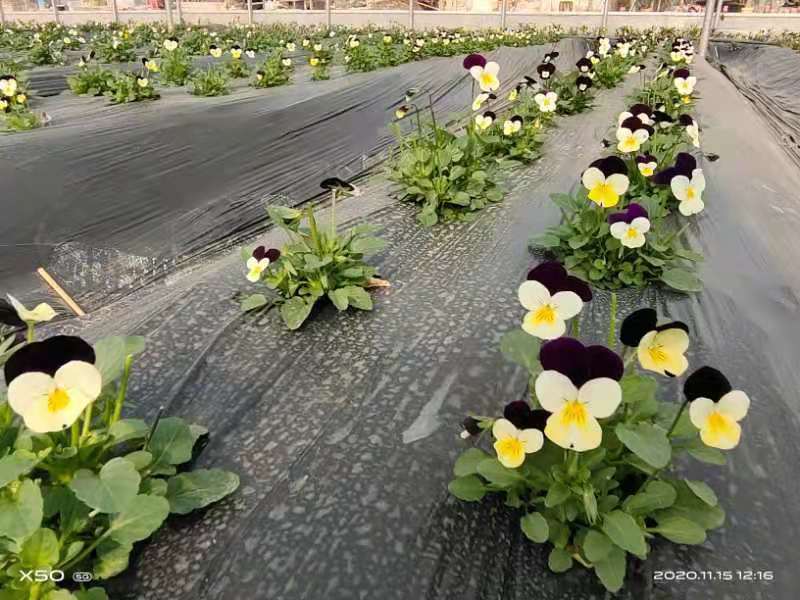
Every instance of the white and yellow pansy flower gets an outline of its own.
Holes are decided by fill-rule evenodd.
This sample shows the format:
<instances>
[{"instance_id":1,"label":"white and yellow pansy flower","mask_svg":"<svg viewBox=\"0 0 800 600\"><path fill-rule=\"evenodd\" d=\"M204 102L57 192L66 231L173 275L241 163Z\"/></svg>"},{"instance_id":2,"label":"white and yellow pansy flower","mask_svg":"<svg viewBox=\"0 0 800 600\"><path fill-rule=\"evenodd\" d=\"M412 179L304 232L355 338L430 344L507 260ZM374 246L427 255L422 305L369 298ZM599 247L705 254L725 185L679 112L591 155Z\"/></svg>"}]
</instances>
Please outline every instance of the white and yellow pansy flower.
<instances>
[{"instance_id":1,"label":"white and yellow pansy flower","mask_svg":"<svg viewBox=\"0 0 800 600\"><path fill-rule=\"evenodd\" d=\"M476 115L474 120L477 127L482 131L484 131L490 127L493 123L495 119L495 113L488 111L482 114Z\"/></svg>"},{"instance_id":2,"label":"white and yellow pansy flower","mask_svg":"<svg viewBox=\"0 0 800 600\"><path fill-rule=\"evenodd\" d=\"M575 292L569 291L560 291L551 295L547 287L538 281L528 280L521 284L518 291L518 298L523 307L528 311L523 319L522 329L531 335L546 340L558 338L566 332L566 321L576 316L582 310L583 302Z\"/></svg>"},{"instance_id":3,"label":"white and yellow pansy flower","mask_svg":"<svg viewBox=\"0 0 800 600\"><path fill-rule=\"evenodd\" d=\"M649 138L649 132L645 129L638 129L632 130L625 127L619 127L616 132L616 137L618 141L617 148L619 151L626 154L639 151L641 147Z\"/></svg>"},{"instance_id":4,"label":"white and yellow pansy flower","mask_svg":"<svg viewBox=\"0 0 800 600\"><path fill-rule=\"evenodd\" d=\"M557 108L558 95L554 92L551 91L546 93L539 93L534 96L534 99L540 112L547 113L555 112Z\"/></svg>"},{"instance_id":5,"label":"white and yellow pansy flower","mask_svg":"<svg viewBox=\"0 0 800 600\"><path fill-rule=\"evenodd\" d=\"M7 298L21 320L29 324L47 322L53 319L57 314L53 308L47 303L40 303L34 308L29 310L16 298L9 294Z\"/></svg>"},{"instance_id":6,"label":"white and yellow pansy flower","mask_svg":"<svg viewBox=\"0 0 800 600\"><path fill-rule=\"evenodd\" d=\"M638 248L643 246L646 241L644 234L648 232L650 228L650 221L645 217L638 217L633 219L630 223L620 221L610 225L610 233L614 238L618 239L623 246L630 248Z\"/></svg>"},{"instance_id":7,"label":"white and yellow pansy flower","mask_svg":"<svg viewBox=\"0 0 800 600\"><path fill-rule=\"evenodd\" d=\"M725 394L716 402L708 398L700 397L692 401L689 407L690 422L700 431L700 438L705 445L715 448L725 450L731 449L738 445L741 435L741 427L739 423L748 413L750 402L749 397L741 390L732 390Z\"/></svg>"},{"instance_id":8,"label":"white and yellow pansy flower","mask_svg":"<svg viewBox=\"0 0 800 600\"><path fill-rule=\"evenodd\" d=\"M639 363L644 369L668 376L678 376L683 374L688 367L688 361L684 354L689 349L689 335L683 328L667 326L651 330L642 337L637 348L637 355Z\"/></svg>"},{"instance_id":9,"label":"white and yellow pansy flower","mask_svg":"<svg viewBox=\"0 0 800 600\"><path fill-rule=\"evenodd\" d=\"M582 183L588 191L588 198L596 204L605 208L615 207L619 202L621 197L627 192L630 184L625 163L617 157L612 156L596 161L583 172L581 179Z\"/></svg>"},{"instance_id":10,"label":"white and yellow pansy flower","mask_svg":"<svg viewBox=\"0 0 800 600\"><path fill-rule=\"evenodd\" d=\"M545 436L560 447L581 452L588 451L598 447L602 441L602 429L597 419L610 417L616 410L622 400L622 392L619 383L613 379L604 377L589 380L578 388L566 375L554 370L544 370L537 378L535 384L536 396L542 408L551 413L545 428Z\"/></svg>"},{"instance_id":11,"label":"white and yellow pansy flower","mask_svg":"<svg viewBox=\"0 0 800 600\"><path fill-rule=\"evenodd\" d=\"M704 203L702 199L702 194L705 188L706 184L702 169L693 169L691 179L684 175L678 175L672 178L670 184L673 195L679 200L679 212L685 216L690 216L701 212L704 208Z\"/></svg>"},{"instance_id":12,"label":"white and yellow pansy flower","mask_svg":"<svg viewBox=\"0 0 800 600\"><path fill-rule=\"evenodd\" d=\"M475 99L472 104L472 110L475 111L479 110L486 101L490 97L490 93L480 93Z\"/></svg>"},{"instance_id":13,"label":"white and yellow pansy flower","mask_svg":"<svg viewBox=\"0 0 800 600\"><path fill-rule=\"evenodd\" d=\"M537 429L525 429L521 430L506 419L502 418L495 421L492 428L492 434L495 439L494 446L499 461L504 467L513 469L522 465L526 455L536 452L542 448L544 441L542 432Z\"/></svg>"},{"instance_id":14,"label":"white and yellow pansy flower","mask_svg":"<svg viewBox=\"0 0 800 600\"><path fill-rule=\"evenodd\" d=\"M521 117L516 115L509 119L504 122L503 131L504 135L509 136L513 135L517 133L521 130L523 121Z\"/></svg>"},{"instance_id":15,"label":"white and yellow pansy flower","mask_svg":"<svg viewBox=\"0 0 800 600\"><path fill-rule=\"evenodd\" d=\"M691 96L694 90L697 80L696 76L690 76L685 78L683 77L674 77L673 83L678 92L683 96Z\"/></svg>"},{"instance_id":16,"label":"white and yellow pansy flower","mask_svg":"<svg viewBox=\"0 0 800 600\"><path fill-rule=\"evenodd\" d=\"M492 92L497 90L500 86L498 75L500 67L497 62L489 61L482 67L478 65L473 66L468 70L472 76L478 83L481 90L485 92Z\"/></svg>"},{"instance_id":17,"label":"white and yellow pansy flower","mask_svg":"<svg viewBox=\"0 0 800 600\"><path fill-rule=\"evenodd\" d=\"M267 258L263 258L259 259L253 256L252 256L246 261L246 266L248 270L247 277L248 281L253 282L257 282L260 280L263 273L270 265L270 260Z\"/></svg>"},{"instance_id":18,"label":"white and yellow pansy flower","mask_svg":"<svg viewBox=\"0 0 800 600\"><path fill-rule=\"evenodd\" d=\"M45 433L61 431L74 423L86 407L98 397L102 388L101 374L93 364L81 361L70 361L59 368L52 377L46 373L34 371L26 372L13 379L8 387L8 403L11 409L22 417L27 428L36 433Z\"/></svg>"}]
</instances>

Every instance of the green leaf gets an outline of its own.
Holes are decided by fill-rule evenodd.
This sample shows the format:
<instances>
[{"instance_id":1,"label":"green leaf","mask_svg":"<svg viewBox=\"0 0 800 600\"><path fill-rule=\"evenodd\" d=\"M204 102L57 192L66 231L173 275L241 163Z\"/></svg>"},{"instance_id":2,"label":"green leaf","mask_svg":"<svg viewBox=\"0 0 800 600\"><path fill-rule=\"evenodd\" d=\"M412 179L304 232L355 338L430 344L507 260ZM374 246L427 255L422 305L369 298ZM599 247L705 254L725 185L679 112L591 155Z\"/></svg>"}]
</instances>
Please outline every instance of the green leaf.
<instances>
[{"instance_id":1,"label":"green leaf","mask_svg":"<svg viewBox=\"0 0 800 600\"><path fill-rule=\"evenodd\" d=\"M139 489L140 477L133 463L123 458L119 457L112 459L101 468L99 475L87 469L78 470L69 485L75 496L89 507L102 513L118 513L126 509L135 498Z\"/></svg>"},{"instance_id":2,"label":"green leaf","mask_svg":"<svg viewBox=\"0 0 800 600\"><path fill-rule=\"evenodd\" d=\"M598 577L605 588L611 592L616 592L623 587L626 571L626 556L625 551L613 545L607 556L594 564L595 573Z\"/></svg>"},{"instance_id":3,"label":"green leaf","mask_svg":"<svg viewBox=\"0 0 800 600\"><path fill-rule=\"evenodd\" d=\"M166 497L169 502L171 513L184 514L202 508L223 498L234 492L239 487L239 478L236 474L219 469L200 469L180 474L169 479Z\"/></svg>"},{"instance_id":4,"label":"green leaf","mask_svg":"<svg viewBox=\"0 0 800 600\"><path fill-rule=\"evenodd\" d=\"M44 568L53 566L59 561L60 548L58 538L52 530L47 528L41 528L36 531L24 542L20 555L20 559L23 565L33 568Z\"/></svg>"},{"instance_id":5,"label":"green leaf","mask_svg":"<svg viewBox=\"0 0 800 600\"><path fill-rule=\"evenodd\" d=\"M178 465L186 462L191 459L194 438L190 428L183 420L177 417L167 417L159 421L146 449L154 456L151 470L155 471L159 466Z\"/></svg>"},{"instance_id":6,"label":"green leaf","mask_svg":"<svg viewBox=\"0 0 800 600\"><path fill-rule=\"evenodd\" d=\"M141 471L148 467L152 462L153 458L151 453L146 451L134 451L124 456L124 459L132 463L137 471Z\"/></svg>"},{"instance_id":7,"label":"green leaf","mask_svg":"<svg viewBox=\"0 0 800 600\"><path fill-rule=\"evenodd\" d=\"M548 232L546 232L531 238L531 244L544 248L558 248L561 244L561 240L557 234Z\"/></svg>"},{"instance_id":8,"label":"green leaf","mask_svg":"<svg viewBox=\"0 0 800 600\"><path fill-rule=\"evenodd\" d=\"M540 341L520 328L507 331L501 339L500 346L500 350L506 358L525 368L532 373L538 372L541 368L539 363Z\"/></svg>"},{"instance_id":9,"label":"green leaf","mask_svg":"<svg viewBox=\"0 0 800 600\"><path fill-rule=\"evenodd\" d=\"M149 477L142 482L140 490L141 494L146 494L160 496L166 496L168 487L167 482L165 479L154 477Z\"/></svg>"},{"instance_id":10,"label":"green leaf","mask_svg":"<svg viewBox=\"0 0 800 600\"><path fill-rule=\"evenodd\" d=\"M114 336L99 340L94 346L96 356L95 365L101 374L103 385L116 381L123 374L125 361L128 355L137 355L145 350L145 338L140 336Z\"/></svg>"},{"instance_id":11,"label":"green leaf","mask_svg":"<svg viewBox=\"0 0 800 600\"><path fill-rule=\"evenodd\" d=\"M93 566L93 574L96 579L109 579L119 574L128 568L129 560L132 549L132 545L122 545L105 539L98 547L97 552L97 559Z\"/></svg>"},{"instance_id":12,"label":"green leaf","mask_svg":"<svg viewBox=\"0 0 800 600\"><path fill-rule=\"evenodd\" d=\"M253 294L248 296L242 300L240 307L243 312L247 312L255 310L263 307L267 305L268 301L266 297L262 294Z\"/></svg>"},{"instance_id":13,"label":"green leaf","mask_svg":"<svg viewBox=\"0 0 800 600\"><path fill-rule=\"evenodd\" d=\"M348 286L341 289L347 293L350 305L358 309L365 310L372 310L373 306L372 299L369 293L364 288L357 286Z\"/></svg>"},{"instance_id":14,"label":"green leaf","mask_svg":"<svg viewBox=\"0 0 800 600\"><path fill-rule=\"evenodd\" d=\"M43 596L43 600L76 600L75 596L69 591L65 589L56 589L48 592Z\"/></svg>"},{"instance_id":15,"label":"green leaf","mask_svg":"<svg viewBox=\"0 0 800 600\"><path fill-rule=\"evenodd\" d=\"M21 484L15 493L0 491L0 537L6 537L16 541L20 541L25 539L40 527L43 515L43 500L40 489L33 481L26 479Z\"/></svg>"},{"instance_id":16,"label":"green leaf","mask_svg":"<svg viewBox=\"0 0 800 600\"><path fill-rule=\"evenodd\" d=\"M109 432L115 443L120 443L136 439L144 438L148 435L150 428L142 419L122 419L110 425Z\"/></svg>"},{"instance_id":17,"label":"green leaf","mask_svg":"<svg viewBox=\"0 0 800 600\"><path fill-rule=\"evenodd\" d=\"M708 505L712 507L718 505L718 499L713 489L709 485L702 481L692 480L685 480L686 484L695 495Z\"/></svg>"},{"instance_id":18,"label":"green leaf","mask_svg":"<svg viewBox=\"0 0 800 600\"><path fill-rule=\"evenodd\" d=\"M604 515L601 527L603 531L617 546L642 558L647 555L647 549L644 536L642 531L634 519L628 514L620 510L615 510L610 513Z\"/></svg>"},{"instance_id":19,"label":"green leaf","mask_svg":"<svg viewBox=\"0 0 800 600\"><path fill-rule=\"evenodd\" d=\"M676 290L686 292L700 292L703 288L702 282L696 274L681 268L673 268L664 271L661 276L661 280L670 287Z\"/></svg>"},{"instance_id":20,"label":"green leaf","mask_svg":"<svg viewBox=\"0 0 800 600\"><path fill-rule=\"evenodd\" d=\"M349 301L347 291L341 287L340 289L332 290L327 293L327 296L339 311L343 311L347 309L349 305Z\"/></svg>"},{"instance_id":21,"label":"green leaf","mask_svg":"<svg viewBox=\"0 0 800 600\"><path fill-rule=\"evenodd\" d=\"M634 413L639 418L652 416L656 414L658 409L658 403L656 399L657 383L656 379L652 377L638 374L633 374L624 376L620 381L620 385L622 389L622 396L625 403L633 407Z\"/></svg>"},{"instance_id":22,"label":"green leaf","mask_svg":"<svg viewBox=\"0 0 800 600\"><path fill-rule=\"evenodd\" d=\"M549 527L545 518L539 513L533 512L525 515L521 518L520 525L523 532L531 541L538 543L542 543L546 542L549 536Z\"/></svg>"},{"instance_id":23,"label":"green leaf","mask_svg":"<svg viewBox=\"0 0 800 600\"><path fill-rule=\"evenodd\" d=\"M488 490L481 479L475 475L468 475L463 477L459 477L451 481L448 485L448 489L455 497L465 501L478 501L482 499Z\"/></svg>"},{"instance_id":24,"label":"green leaf","mask_svg":"<svg viewBox=\"0 0 800 600\"><path fill-rule=\"evenodd\" d=\"M572 557L566 550L559 548L553 548L550 553L548 559L548 565L551 571L555 573L560 573L568 571L572 567L573 561Z\"/></svg>"},{"instance_id":25,"label":"green leaf","mask_svg":"<svg viewBox=\"0 0 800 600\"><path fill-rule=\"evenodd\" d=\"M583 542L583 551L590 562L594 563L607 557L613 546L611 540L605 535L599 531L595 530L589 530Z\"/></svg>"},{"instance_id":26,"label":"green leaf","mask_svg":"<svg viewBox=\"0 0 800 600\"><path fill-rule=\"evenodd\" d=\"M304 299L303 297L295 296L284 302L280 307L280 313L287 327L291 330L295 330L299 328L309 316L316 300L314 298Z\"/></svg>"},{"instance_id":27,"label":"green leaf","mask_svg":"<svg viewBox=\"0 0 800 600\"><path fill-rule=\"evenodd\" d=\"M672 507L656 512L654 515L657 520L670 516L681 516L696 523L706 530L713 529L721 526L725 519L725 511L719 506L710 506L696 496L683 481L671 481L679 495Z\"/></svg>"},{"instance_id":28,"label":"green leaf","mask_svg":"<svg viewBox=\"0 0 800 600\"><path fill-rule=\"evenodd\" d=\"M698 460L705 463L717 465L726 465L726 458L724 453L718 449L709 447L702 443L701 439L697 438L685 447L687 450L689 455Z\"/></svg>"},{"instance_id":29,"label":"green leaf","mask_svg":"<svg viewBox=\"0 0 800 600\"><path fill-rule=\"evenodd\" d=\"M470 448L461 454L456 461L454 465L453 472L456 477L463 477L477 473L477 465L484 460L492 458L487 453L477 448Z\"/></svg>"},{"instance_id":30,"label":"green leaf","mask_svg":"<svg viewBox=\"0 0 800 600\"><path fill-rule=\"evenodd\" d=\"M107 595L104 589L99 587L93 587L86 590L76 590L75 593L77 600L109 600Z\"/></svg>"},{"instance_id":31,"label":"green leaf","mask_svg":"<svg viewBox=\"0 0 800 600\"><path fill-rule=\"evenodd\" d=\"M671 456L671 446L664 430L649 423L639 423L635 425L628 425L620 422L615 428L615 432L620 441L633 453L650 465L656 468L663 468L669 463Z\"/></svg>"},{"instance_id":32,"label":"green leaf","mask_svg":"<svg viewBox=\"0 0 800 600\"><path fill-rule=\"evenodd\" d=\"M647 484L644 490L628 498L624 505L626 511L632 514L646 514L655 510L667 508L673 505L677 497L677 493L674 487L662 481L652 481Z\"/></svg>"},{"instance_id":33,"label":"green leaf","mask_svg":"<svg viewBox=\"0 0 800 600\"><path fill-rule=\"evenodd\" d=\"M384 249L386 245L386 241L381 238L375 237L365 237L361 238L357 238L350 243L350 250L355 253L366 255L371 255Z\"/></svg>"},{"instance_id":34,"label":"green leaf","mask_svg":"<svg viewBox=\"0 0 800 600\"><path fill-rule=\"evenodd\" d=\"M505 467L495 458L491 458L481 461L477 466L477 470L479 474L491 483L495 484L502 487L509 487L523 480L522 476L515 470L509 469Z\"/></svg>"},{"instance_id":35,"label":"green leaf","mask_svg":"<svg viewBox=\"0 0 800 600\"><path fill-rule=\"evenodd\" d=\"M677 515L667 514L655 517L659 527L651 528L651 531L655 531L664 537L675 543L684 544L700 544L706 541L706 534L704 529L698 524L684 517Z\"/></svg>"},{"instance_id":36,"label":"green leaf","mask_svg":"<svg viewBox=\"0 0 800 600\"><path fill-rule=\"evenodd\" d=\"M549 489L545 499L545 506L549 507L553 507L563 503L570 497L571 493L570 489L564 484L556 481Z\"/></svg>"},{"instance_id":37,"label":"green leaf","mask_svg":"<svg viewBox=\"0 0 800 600\"><path fill-rule=\"evenodd\" d=\"M17 451L0 459L0 489L9 483L16 480L21 476L27 474L39 461L38 457L33 453L23 450L17 450Z\"/></svg>"},{"instance_id":38,"label":"green leaf","mask_svg":"<svg viewBox=\"0 0 800 600\"><path fill-rule=\"evenodd\" d=\"M169 503L164 497L139 494L126 510L116 516L111 520L109 528L105 535L109 537L122 546L129 546L150 536L160 527L168 515L170 508Z\"/></svg>"}]
</instances>

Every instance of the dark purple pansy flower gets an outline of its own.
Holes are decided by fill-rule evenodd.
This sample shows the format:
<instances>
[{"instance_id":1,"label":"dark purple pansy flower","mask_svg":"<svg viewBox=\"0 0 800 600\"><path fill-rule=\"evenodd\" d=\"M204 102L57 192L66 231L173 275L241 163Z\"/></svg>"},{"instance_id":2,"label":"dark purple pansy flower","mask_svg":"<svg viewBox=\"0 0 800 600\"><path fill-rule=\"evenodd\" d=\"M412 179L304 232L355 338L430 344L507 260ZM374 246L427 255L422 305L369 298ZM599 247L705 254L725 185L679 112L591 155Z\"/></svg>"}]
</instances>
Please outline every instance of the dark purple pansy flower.
<instances>
[{"instance_id":1,"label":"dark purple pansy flower","mask_svg":"<svg viewBox=\"0 0 800 600\"><path fill-rule=\"evenodd\" d=\"M587 283L576 277L568 274L562 264L557 261L546 261L541 263L528 272L527 279L537 281L546 287L552 296L560 291L571 291L578 295L584 303L592 300L592 294L591 289Z\"/></svg>"},{"instance_id":2,"label":"dark purple pansy flower","mask_svg":"<svg viewBox=\"0 0 800 600\"><path fill-rule=\"evenodd\" d=\"M549 411L539 410L532 410L527 402L522 400L512 402L506 405L503 413L503 417L519 429L538 429L543 431L546 424L547 419L550 415Z\"/></svg>"},{"instance_id":3,"label":"dark purple pansy flower","mask_svg":"<svg viewBox=\"0 0 800 600\"><path fill-rule=\"evenodd\" d=\"M654 175L652 178L653 183L664 185L670 184L672 178L678 175L682 175L691 178L692 173L697 167L696 159L690 154L681 152L677 155L675 165L667 168Z\"/></svg>"},{"instance_id":4,"label":"dark purple pansy flower","mask_svg":"<svg viewBox=\"0 0 800 600\"><path fill-rule=\"evenodd\" d=\"M45 340L28 344L16 351L7 361L4 368L4 372L6 384L10 385L15 378L27 372L39 372L48 374L52 377L62 366L72 361L80 361L94 364L96 356L92 346L80 338L73 336L55 336Z\"/></svg>"},{"instance_id":5,"label":"dark purple pansy flower","mask_svg":"<svg viewBox=\"0 0 800 600\"><path fill-rule=\"evenodd\" d=\"M562 337L546 342L540 349L539 359L544 370L554 370L568 377L578 389L589 380L605 377L618 381L622 378L624 367L622 360L617 354L605 347L597 345L587 347L574 338Z\"/></svg>"},{"instance_id":6,"label":"dark purple pansy flower","mask_svg":"<svg viewBox=\"0 0 800 600\"><path fill-rule=\"evenodd\" d=\"M644 115L648 117L652 116L652 111L651 107L645 104L641 103L637 103L630 107L629 112L634 116L640 118L640 115Z\"/></svg>"},{"instance_id":7,"label":"dark purple pansy flower","mask_svg":"<svg viewBox=\"0 0 800 600\"><path fill-rule=\"evenodd\" d=\"M673 78L687 78L690 76L690 72L688 69L684 68L677 68L673 73Z\"/></svg>"},{"instance_id":8,"label":"dark purple pansy flower","mask_svg":"<svg viewBox=\"0 0 800 600\"><path fill-rule=\"evenodd\" d=\"M606 178L614 174L621 174L627 176L628 172L627 166L623 160L617 156L614 155L596 160L589 165L589 167L595 167L599 169Z\"/></svg>"},{"instance_id":9,"label":"dark purple pansy flower","mask_svg":"<svg viewBox=\"0 0 800 600\"><path fill-rule=\"evenodd\" d=\"M555 65L551 63L542 63L537 68L537 72L541 79L548 79L555 73L556 69Z\"/></svg>"},{"instance_id":10,"label":"dark purple pansy flower","mask_svg":"<svg viewBox=\"0 0 800 600\"><path fill-rule=\"evenodd\" d=\"M622 121L620 128L628 129L632 132L642 129L647 129L647 126L639 118L635 116L631 116Z\"/></svg>"},{"instance_id":11,"label":"dark purple pansy flower","mask_svg":"<svg viewBox=\"0 0 800 600\"><path fill-rule=\"evenodd\" d=\"M584 91L592 87L593 83L592 79L587 76L581 75L576 78L576 85L579 91Z\"/></svg>"},{"instance_id":12,"label":"dark purple pansy flower","mask_svg":"<svg viewBox=\"0 0 800 600\"><path fill-rule=\"evenodd\" d=\"M670 115L663 111L657 110L653 112L652 117L657 124L666 125L674 122L674 119Z\"/></svg>"},{"instance_id":13,"label":"dark purple pansy flower","mask_svg":"<svg viewBox=\"0 0 800 600\"><path fill-rule=\"evenodd\" d=\"M608 216L607 220L610 225L617 222L631 223L636 218L642 217L649 218L648 212L644 207L637 203L631 203L624 211L613 213Z\"/></svg>"},{"instance_id":14,"label":"dark purple pansy flower","mask_svg":"<svg viewBox=\"0 0 800 600\"><path fill-rule=\"evenodd\" d=\"M523 119L521 116L517 115L513 115L509 120L514 123L518 123L517 122L521 124L523 123Z\"/></svg>"},{"instance_id":15,"label":"dark purple pansy flower","mask_svg":"<svg viewBox=\"0 0 800 600\"><path fill-rule=\"evenodd\" d=\"M670 329L682 329L688 334L690 329L685 323L678 321L669 322L659 326L657 312L651 308L644 308L633 312L624 319L621 325L620 332L620 340L625 346L632 347L637 347L644 336L651 331L662 331Z\"/></svg>"},{"instance_id":16,"label":"dark purple pansy flower","mask_svg":"<svg viewBox=\"0 0 800 600\"><path fill-rule=\"evenodd\" d=\"M576 62L576 66L581 73L588 73L592 68L592 63L590 59L585 57L580 59Z\"/></svg>"},{"instance_id":17,"label":"dark purple pansy flower","mask_svg":"<svg viewBox=\"0 0 800 600\"><path fill-rule=\"evenodd\" d=\"M694 119L691 115L685 114L681 114L678 118L678 120L679 124L686 127L687 126L693 125L695 123Z\"/></svg>"},{"instance_id":18,"label":"dark purple pansy flower","mask_svg":"<svg viewBox=\"0 0 800 600\"><path fill-rule=\"evenodd\" d=\"M554 60L559 56L559 52L555 51L548 53L546 53L543 58L543 63L550 63Z\"/></svg>"},{"instance_id":19,"label":"dark purple pansy flower","mask_svg":"<svg viewBox=\"0 0 800 600\"><path fill-rule=\"evenodd\" d=\"M488 63L485 57L477 53L473 53L466 56L463 61L463 66L466 70L470 70L473 66L478 66L482 68Z\"/></svg>"},{"instance_id":20,"label":"dark purple pansy flower","mask_svg":"<svg viewBox=\"0 0 800 600\"><path fill-rule=\"evenodd\" d=\"M477 435L482 432L479 426L479 421L473 417L466 417L462 423L464 429L468 434L472 436Z\"/></svg>"},{"instance_id":21,"label":"dark purple pansy flower","mask_svg":"<svg viewBox=\"0 0 800 600\"><path fill-rule=\"evenodd\" d=\"M323 180L320 184L321 189L330 190L344 191L351 192L355 190L355 187L351 184L337 177L331 177Z\"/></svg>"},{"instance_id":22,"label":"dark purple pansy flower","mask_svg":"<svg viewBox=\"0 0 800 600\"><path fill-rule=\"evenodd\" d=\"M4 299L0 298L0 324L9 326L15 328L21 328L26 326L25 322L20 318L16 310L9 302Z\"/></svg>"},{"instance_id":23,"label":"dark purple pansy flower","mask_svg":"<svg viewBox=\"0 0 800 600\"><path fill-rule=\"evenodd\" d=\"M703 366L690 375L686 380L684 384L684 393L687 400L692 401L701 397L709 399L716 402L726 394L732 390L732 386L726 377L718 370L709 366Z\"/></svg>"},{"instance_id":24,"label":"dark purple pansy flower","mask_svg":"<svg viewBox=\"0 0 800 600\"><path fill-rule=\"evenodd\" d=\"M650 154L643 154L645 155L640 155L635 158L636 162L645 164L653 162L657 162L657 161L656 157Z\"/></svg>"},{"instance_id":25,"label":"dark purple pansy flower","mask_svg":"<svg viewBox=\"0 0 800 600\"><path fill-rule=\"evenodd\" d=\"M267 249L263 246L259 246L253 251L252 256L258 260L266 258L271 262L275 262L279 259L281 254L279 250L274 248Z\"/></svg>"},{"instance_id":26,"label":"dark purple pansy flower","mask_svg":"<svg viewBox=\"0 0 800 600\"><path fill-rule=\"evenodd\" d=\"M538 85L537 80L529 76L524 76L523 80L520 83L530 88L534 88Z\"/></svg>"}]
</instances>

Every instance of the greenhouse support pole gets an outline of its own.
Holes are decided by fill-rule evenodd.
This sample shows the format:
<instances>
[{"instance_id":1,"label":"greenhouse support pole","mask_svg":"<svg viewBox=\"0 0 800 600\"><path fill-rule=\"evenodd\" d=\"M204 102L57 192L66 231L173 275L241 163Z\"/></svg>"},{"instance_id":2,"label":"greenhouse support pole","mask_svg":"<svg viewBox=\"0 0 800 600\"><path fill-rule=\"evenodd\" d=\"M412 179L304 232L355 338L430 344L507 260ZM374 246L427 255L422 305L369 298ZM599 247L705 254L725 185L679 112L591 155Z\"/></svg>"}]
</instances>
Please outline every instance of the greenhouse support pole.
<instances>
[{"instance_id":1,"label":"greenhouse support pole","mask_svg":"<svg viewBox=\"0 0 800 600\"><path fill-rule=\"evenodd\" d=\"M723 10L723 0L717 0L716 5L716 11L714 17L712 29L711 34L717 29L719 20L721 18Z\"/></svg>"},{"instance_id":2,"label":"greenhouse support pole","mask_svg":"<svg viewBox=\"0 0 800 600\"><path fill-rule=\"evenodd\" d=\"M332 27L332 0L326 0L326 9L327 27L329 33Z\"/></svg>"},{"instance_id":3,"label":"greenhouse support pole","mask_svg":"<svg viewBox=\"0 0 800 600\"><path fill-rule=\"evenodd\" d=\"M504 29L506 28L507 10L507 0L501 0L501 28Z\"/></svg>"},{"instance_id":4,"label":"greenhouse support pole","mask_svg":"<svg viewBox=\"0 0 800 600\"><path fill-rule=\"evenodd\" d=\"M110 0L111 7L112 11L112 15L113 23L116 23L115 24L119 22L119 15L117 3L117 0Z\"/></svg>"},{"instance_id":5,"label":"greenhouse support pole","mask_svg":"<svg viewBox=\"0 0 800 600\"><path fill-rule=\"evenodd\" d=\"M414 5L416 0L409 0L409 27L413 32L414 28L414 11L415 7Z\"/></svg>"},{"instance_id":6,"label":"greenhouse support pole","mask_svg":"<svg viewBox=\"0 0 800 600\"><path fill-rule=\"evenodd\" d=\"M167 20L168 30L171 31L174 29L174 25L172 11L172 0L165 0L165 4L167 16Z\"/></svg>"},{"instance_id":7,"label":"greenhouse support pole","mask_svg":"<svg viewBox=\"0 0 800 600\"><path fill-rule=\"evenodd\" d=\"M177 21L179 25L183 23L182 10L182 4L181 0L175 0L176 4L177 14Z\"/></svg>"},{"instance_id":8,"label":"greenhouse support pole","mask_svg":"<svg viewBox=\"0 0 800 600\"><path fill-rule=\"evenodd\" d=\"M608 22L609 4L610 0L604 0L603 4L603 8L601 24L601 28L604 35L609 34L607 30Z\"/></svg>"},{"instance_id":9,"label":"greenhouse support pole","mask_svg":"<svg viewBox=\"0 0 800 600\"><path fill-rule=\"evenodd\" d=\"M248 20L248 24L252 26L254 23L253 1L254 0L247 0Z\"/></svg>"},{"instance_id":10,"label":"greenhouse support pole","mask_svg":"<svg viewBox=\"0 0 800 600\"><path fill-rule=\"evenodd\" d=\"M54 19L56 23L59 23L59 17L57 7L56 0L51 0L52 7Z\"/></svg>"},{"instance_id":11,"label":"greenhouse support pole","mask_svg":"<svg viewBox=\"0 0 800 600\"><path fill-rule=\"evenodd\" d=\"M706 9L704 15L702 30L700 40L700 46L698 54L701 59L706 57L707 48L710 36L710 31L712 26L715 10L714 11L715 4L715 0L707 0L706 5Z\"/></svg>"},{"instance_id":12,"label":"greenhouse support pole","mask_svg":"<svg viewBox=\"0 0 800 600\"><path fill-rule=\"evenodd\" d=\"M0 0L0 25L5 26L5 17L4 10L2 4L2 0Z\"/></svg>"}]
</instances>

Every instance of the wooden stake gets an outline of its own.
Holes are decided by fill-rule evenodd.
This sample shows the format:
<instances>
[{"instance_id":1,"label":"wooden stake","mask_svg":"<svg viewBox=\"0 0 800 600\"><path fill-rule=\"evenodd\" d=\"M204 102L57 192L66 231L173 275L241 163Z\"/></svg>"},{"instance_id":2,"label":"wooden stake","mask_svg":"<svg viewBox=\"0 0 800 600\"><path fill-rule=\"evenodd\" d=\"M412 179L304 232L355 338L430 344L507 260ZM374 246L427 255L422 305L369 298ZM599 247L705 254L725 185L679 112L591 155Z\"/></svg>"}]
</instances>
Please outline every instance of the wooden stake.
<instances>
[{"instance_id":1,"label":"wooden stake","mask_svg":"<svg viewBox=\"0 0 800 600\"><path fill-rule=\"evenodd\" d=\"M50 274L46 272L44 268L41 267L37 268L37 273L52 289L77 316L85 316L85 312L80 307L67 293L53 278Z\"/></svg>"}]
</instances>

